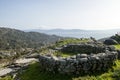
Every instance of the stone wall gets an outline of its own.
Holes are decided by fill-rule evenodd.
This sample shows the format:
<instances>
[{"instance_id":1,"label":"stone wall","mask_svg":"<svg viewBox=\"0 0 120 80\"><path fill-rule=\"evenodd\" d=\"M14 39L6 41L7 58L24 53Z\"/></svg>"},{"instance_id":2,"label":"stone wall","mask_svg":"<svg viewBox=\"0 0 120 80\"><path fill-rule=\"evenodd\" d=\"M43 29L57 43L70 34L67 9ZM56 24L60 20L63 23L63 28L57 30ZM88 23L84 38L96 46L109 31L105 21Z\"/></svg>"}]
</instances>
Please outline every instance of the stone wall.
<instances>
[{"instance_id":1,"label":"stone wall","mask_svg":"<svg viewBox=\"0 0 120 80\"><path fill-rule=\"evenodd\" d=\"M105 49L108 47L103 45L97 44L71 44L64 46L61 50L62 52L73 53L84 53L88 54L95 53L93 54L105 52Z\"/></svg>"},{"instance_id":2,"label":"stone wall","mask_svg":"<svg viewBox=\"0 0 120 80\"><path fill-rule=\"evenodd\" d=\"M118 53L116 52L109 52L105 53L101 53L88 55L86 54L77 54L77 55L66 58L57 57L51 56L45 56L41 55L40 54L39 59L41 66L42 69L48 71L55 73L71 74L80 74L89 73L93 72L91 73L98 71L105 71L109 69L114 63L114 62L117 58Z\"/></svg>"}]
</instances>

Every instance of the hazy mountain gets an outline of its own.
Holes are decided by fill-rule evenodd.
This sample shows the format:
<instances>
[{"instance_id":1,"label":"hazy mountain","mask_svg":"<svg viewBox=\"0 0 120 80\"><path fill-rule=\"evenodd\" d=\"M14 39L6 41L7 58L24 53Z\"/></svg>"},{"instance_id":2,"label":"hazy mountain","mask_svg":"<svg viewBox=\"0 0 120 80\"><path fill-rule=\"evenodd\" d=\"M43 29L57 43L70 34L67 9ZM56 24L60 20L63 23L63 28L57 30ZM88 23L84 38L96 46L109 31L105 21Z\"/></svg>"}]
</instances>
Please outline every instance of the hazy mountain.
<instances>
[{"instance_id":1,"label":"hazy mountain","mask_svg":"<svg viewBox=\"0 0 120 80\"><path fill-rule=\"evenodd\" d=\"M37 29L33 29L31 30L25 30L27 31L31 31L40 32L48 34L53 35L53 34L66 37L73 37L80 38L85 37L86 38L93 37L97 39L99 39L112 36L113 35L120 31L120 29L115 29L111 30L113 29L109 30L88 30L74 29L57 29L45 30Z\"/></svg>"},{"instance_id":2,"label":"hazy mountain","mask_svg":"<svg viewBox=\"0 0 120 80\"><path fill-rule=\"evenodd\" d=\"M24 47L31 48L36 48L41 46L45 44L53 43L59 39L63 37L61 37L53 35L48 35L43 33L33 32L26 32L14 29L6 28L0 28L0 49L9 49L13 48L11 49L20 48L26 48Z\"/></svg>"}]
</instances>

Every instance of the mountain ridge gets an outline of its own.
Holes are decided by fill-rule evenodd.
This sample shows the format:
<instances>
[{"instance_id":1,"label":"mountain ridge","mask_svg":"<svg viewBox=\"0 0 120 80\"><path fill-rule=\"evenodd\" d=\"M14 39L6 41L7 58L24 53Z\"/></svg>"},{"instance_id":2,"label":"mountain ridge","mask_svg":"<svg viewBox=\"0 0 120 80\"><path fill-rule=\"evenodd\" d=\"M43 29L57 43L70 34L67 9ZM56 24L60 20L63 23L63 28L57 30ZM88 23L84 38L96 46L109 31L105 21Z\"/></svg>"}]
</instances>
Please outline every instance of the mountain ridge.
<instances>
[{"instance_id":1,"label":"mountain ridge","mask_svg":"<svg viewBox=\"0 0 120 80\"><path fill-rule=\"evenodd\" d=\"M50 35L43 33L36 32L30 31L32 32L27 32L15 29L1 27L0 30L0 49L8 49L23 48L35 48L40 47L46 44L54 43L55 42L61 38L62 38L62 37L54 35Z\"/></svg>"},{"instance_id":2,"label":"mountain ridge","mask_svg":"<svg viewBox=\"0 0 120 80\"><path fill-rule=\"evenodd\" d=\"M47 30L39 29L32 29L30 30L26 30L26 32L32 31L36 32L40 32L45 33L51 35L56 35L65 37L69 37L82 38L82 37L87 38L93 37L97 39L99 39L103 38L108 37L117 33L120 31L120 29L116 29L102 30L89 30L75 29L51 29Z\"/></svg>"}]
</instances>

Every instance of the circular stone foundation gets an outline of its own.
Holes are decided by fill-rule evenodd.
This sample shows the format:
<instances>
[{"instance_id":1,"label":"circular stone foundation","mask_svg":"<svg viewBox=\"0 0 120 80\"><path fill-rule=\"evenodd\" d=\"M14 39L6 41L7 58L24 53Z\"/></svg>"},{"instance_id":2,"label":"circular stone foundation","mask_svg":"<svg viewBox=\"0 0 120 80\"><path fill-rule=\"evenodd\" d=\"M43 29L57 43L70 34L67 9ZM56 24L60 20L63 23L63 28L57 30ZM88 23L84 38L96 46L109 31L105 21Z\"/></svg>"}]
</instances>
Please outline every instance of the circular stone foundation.
<instances>
[{"instance_id":1,"label":"circular stone foundation","mask_svg":"<svg viewBox=\"0 0 120 80\"><path fill-rule=\"evenodd\" d=\"M110 47L100 44L102 45L98 44L100 45L96 44L71 44L64 46L61 50L62 52L73 53L78 53L83 54L83 53L87 54L91 54L91 53L95 54L100 53L104 53L106 50L111 51L112 49ZM112 50L114 51L114 49Z\"/></svg>"},{"instance_id":2,"label":"circular stone foundation","mask_svg":"<svg viewBox=\"0 0 120 80\"><path fill-rule=\"evenodd\" d=\"M62 52L79 53L76 55L65 58L61 57L51 56L40 55L39 58L40 64L42 69L48 71L55 73L70 74L85 74L83 73L87 74L97 72L101 71L99 72L102 72L108 70L110 68L111 68L118 56L118 54L115 50L114 52L114 48L109 46L100 45L96 44L71 44L64 46L61 50ZM92 53L94 54L91 54Z\"/></svg>"}]
</instances>

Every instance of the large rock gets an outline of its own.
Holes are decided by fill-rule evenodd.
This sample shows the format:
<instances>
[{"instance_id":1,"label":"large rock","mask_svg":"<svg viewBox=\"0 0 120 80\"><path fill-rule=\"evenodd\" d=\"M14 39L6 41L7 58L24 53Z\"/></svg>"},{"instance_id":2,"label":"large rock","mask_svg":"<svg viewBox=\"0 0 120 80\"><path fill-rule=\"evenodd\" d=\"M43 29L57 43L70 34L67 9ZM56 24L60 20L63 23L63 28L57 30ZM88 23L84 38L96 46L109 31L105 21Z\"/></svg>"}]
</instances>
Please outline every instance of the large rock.
<instances>
[{"instance_id":1,"label":"large rock","mask_svg":"<svg viewBox=\"0 0 120 80\"><path fill-rule=\"evenodd\" d=\"M109 45L114 45L119 43L115 40L113 39L112 39L106 39L104 42L104 44Z\"/></svg>"}]
</instances>

